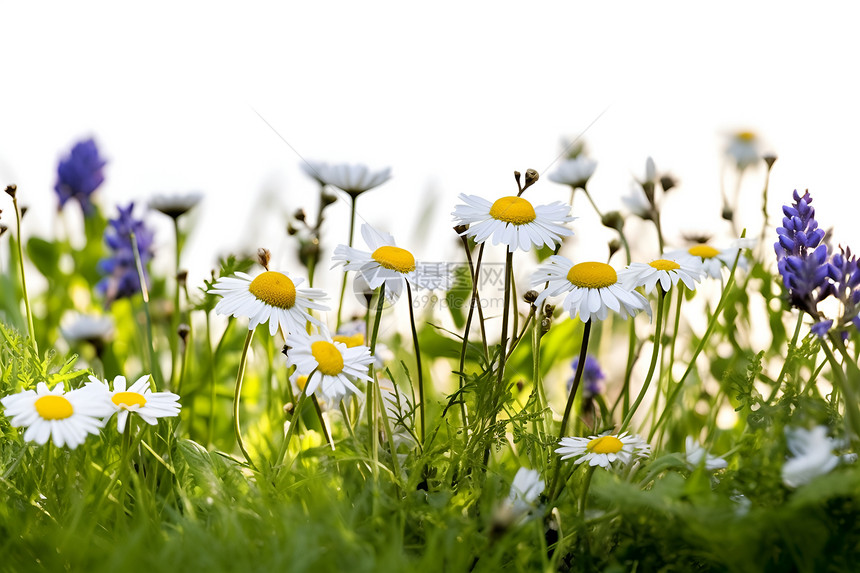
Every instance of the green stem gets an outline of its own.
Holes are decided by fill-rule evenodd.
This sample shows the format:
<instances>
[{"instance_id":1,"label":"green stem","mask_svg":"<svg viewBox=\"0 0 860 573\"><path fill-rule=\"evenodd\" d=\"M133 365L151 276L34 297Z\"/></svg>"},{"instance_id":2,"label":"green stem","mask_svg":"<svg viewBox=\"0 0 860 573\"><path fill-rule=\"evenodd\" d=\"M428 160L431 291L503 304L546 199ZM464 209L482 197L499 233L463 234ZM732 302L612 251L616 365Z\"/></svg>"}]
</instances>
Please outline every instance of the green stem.
<instances>
[{"instance_id":1,"label":"green stem","mask_svg":"<svg viewBox=\"0 0 860 573\"><path fill-rule=\"evenodd\" d=\"M327 444L328 444L333 451L335 448L331 435L325 423L323 416L321 407L317 398L315 394L311 394L311 400L314 406L315 412L319 420L322 432Z\"/></svg>"},{"instance_id":2,"label":"green stem","mask_svg":"<svg viewBox=\"0 0 860 573\"><path fill-rule=\"evenodd\" d=\"M305 390L301 390L296 406L293 412L291 421L285 437L280 449L276 463L280 464L275 473L278 474L286 462L285 457L289 447L289 444L294 433L301 420L301 412L307 397ZM316 370L311 373L311 377L316 371ZM311 380L309 375L308 380Z\"/></svg>"},{"instance_id":3,"label":"green stem","mask_svg":"<svg viewBox=\"0 0 860 573\"><path fill-rule=\"evenodd\" d=\"M656 318L656 327L653 346L652 356L647 375L642 387L636 399L625 417L618 434L624 433L631 421L635 413L645 396L655 371L657 360L661 346L661 340L663 320L665 293L658 284L658 306Z\"/></svg>"},{"instance_id":4,"label":"green stem","mask_svg":"<svg viewBox=\"0 0 860 573\"><path fill-rule=\"evenodd\" d=\"M803 321L803 314L801 311L798 315L792 338L788 346L784 360L778 377L774 384L772 391L767 400L768 404L772 402L778 392L787 373L787 368L793 353L796 347Z\"/></svg>"},{"instance_id":5,"label":"green stem","mask_svg":"<svg viewBox=\"0 0 860 573\"><path fill-rule=\"evenodd\" d=\"M581 495L579 502L579 513L584 520L586 508L587 502L587 497L591 482L596 466L590 466L588 470L584 479L583 489Z\"/></svg>"},{"instance_id":6,"label":"green stem","mask_svg":"<svg viewBox=\"0 0 860 573\"><path fill-rule=\"evenodd\" d=\"M499 407L497 403L503 392L504 375L506 360L506 352L508 341L508 327L511 305L511 272L513 253L509 248L506 254L506 258L504 274L505 279L504 290L504 299L503 314L499 355L499 364L497 368L497 379L495 387L491 393L493 397L491 406L492 410L490 429L490 436L495 435L494 427L496 422ZM488 443L484 452L484 467L486 467L489 460L490 450L490 444Z\"/></svg>"},{"instance_id":7,"label":"green stem","mask_svg":"<svg viewBox=\"0 0 860 573\"><path fill-rule=\"evenodd\" d=\"M366 401L366 408L368 428L370 440L370 450L374 462L373 467L374 477L376 477L378 470L376 462L378 458L378 438L376 430L377 425L374 395L379 394L379 390L373 366L371 363L370 372L371 380L367 382ZM377 343L379 328L385 300L385 282L380 286L377 293L377 302L376 313L370 341L370 353L374 355Z\"/></svg>"},{"instance_id":8,"label":"green stem","mask_svg":"<svg viewBox=\"0 0 860 573\"><path fill-rule=\"evenodd\" d=\"M356 213L356 207L357 197L350 194L351 202L351 208L348 246L352 247L353 245ZM342 323L342 310L345 293L347 282L347 272L344 272L341 289L337 313L336 330L338 330Z\"/></svg>"},{"instance_id":9,"label":"green stem","mask_svg":"<svg viewBox=\"0 0 860 573\"><path fill-rule=\"evenodd\" d=\"M406 284L408 299L411 330L416 361L418 392L420 423L420 439L423 446L425 439L426 413L424 388L421 355L414 315L413 298L410 283L406 280Z\"/></svg>"},{"instance_id":10,"label":"green stem","mask_svg":"<svg viewBox=\"0 0 860 573\"><path fill-rule=\"evenodd\" d=\"M39 356L38 346L36 341L33 317L29 299L25 276L23 246L23 239L21 233L21 214L19 209L16 194L12 198L16 217L17 239L18 260L21 279L22 291L27 319L28 331L32 346L36 356Z\"/></svg>"},{"instance_id":11,"label":"green stem","mask_svg":"<svg viewBox=\"0 0 860 573\"><path fill-rule=\"evenodd\" d=\"M235 436L240 449L248 464L252 468L256 471L256 467L252 461L246 449L241 435L239 410L241 390L245 372L248 354L251 343L255 330L249 330L245 340L242 352L236 380L233 403L233 423Z\"/></svg>"},{"instance_id":12,"label":"green stem","mask_svg":"<svg viewBox=\"0 0 860 573\"><path fill-rule=\"evenodd\" d=\"M146 333L148 345L148 354L150 370L158 388L163 388L163 380L161 374L160 367L157 362L154 345L151 315L149 305L149 294L141 258L138 244L135 233L132 230L129 234L132 245L133 254L140 284L142 298L146 322Z\"/></svg>"}]
</instances>

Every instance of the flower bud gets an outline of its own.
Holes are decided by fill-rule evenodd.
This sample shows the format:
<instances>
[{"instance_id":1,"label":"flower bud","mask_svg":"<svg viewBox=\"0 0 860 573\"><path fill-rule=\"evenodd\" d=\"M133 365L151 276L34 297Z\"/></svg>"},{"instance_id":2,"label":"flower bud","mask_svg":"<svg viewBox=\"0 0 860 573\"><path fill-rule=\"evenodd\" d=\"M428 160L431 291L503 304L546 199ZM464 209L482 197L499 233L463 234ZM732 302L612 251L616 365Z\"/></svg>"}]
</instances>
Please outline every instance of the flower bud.
<instances>
[{"instance_id":1,"label":"flower bud","mask_svg":"<svg viewBox=\"0 0 860 573\"><path fill-rule=\"evenodd\" d=\"M304 210L300 208L295 211L294 215L293 215L296 220L300 222L304 222L306 219L306 214Z\"/></svg>"},{"instance_id":2,"label":"flower bud","mask_svg":"<svg viewBox=\"0 0 860 573\"><path fill-rule=\"evenodd\" d=\"M543 335L547 333L550 329L552 323L552 319L550 318L543 318L541 321L541 334Z\"/></svg>"},{"instance_id":3,"label":"flower bud","mask_svg":"<svg viewBox=\"0 0 860 573\"><path fill-rule=\"evenodd\" d=\"M722 210L721 217L725 220L729 221L733 221L734 215L733 209L729 205L725 205Z\"/></svg>"},{"instance_id":4,"label":"flower bud","mask_svg":"<svg viewBox=\"0 0 860 573\"><path fill-rule=\"evenodd\" d=\"M660 181L661 187L665 193L671 189L677 185L677 180L670 175L664 175L660 177Z\"/></svg>"},{"instance_id":5,"label":"flower bud","mask_svg":"<svg viewBox=\"0 0 860 573\"><path fill-rule=\"evenodd\" d=\"M15 184L10 184L5 188L5 192L11 197L14 199L16 195L17 189L17 185Z\"/></svg>"},{"instance_id":6,"label":"flower bud","mask_svg":"<svg viewBox=\"0 0 860 573\"><path fill-rule=\"evenodd\" d=\"M532 304L537 299L538 295L537 291L533 290L528 290L523 296L524 301L527 303Z\"/></svg>"},{"instance_id":7,"label":"flower bud","mask_svg":"<svg viewBox=\"0 0 860 573\"><path fill-rule=\"evenodd\" d=\"M187 339L190 333L190 325L183 323L178 326L177 331L178 334L183 343L183 344L187 343Z\"/></svg>"},{"instance_id":8,"label":"flower bud","mask_svg":"<svg viewBox=\"0 0 860 573\"><path fill-rule=\"evenodd\" d=\"M611 239L608 244L609 254L610 259L614 254L618 252L622 246L620 240L616 238Z\"/></svg>"},{"instance_id":9,"label":"flower bud","mask_svg":"<svg viewBox=\"0 0 860 573\"><path fill-rule=\"evenodd\" d=\"M623 216L617 211L611 211L604 214L601 220L602 224L607 227L620 231L623 229L624 221Z\"/></svg>"},{"instance_id":10,"label":"flower bud","mask_svg":"<svg viewBox=\"0 0 860 573\"><path fill-rule=\"evenodd\" d=\"M323 207L333 204L337 201L337 196L327 192L325 192L321 195Z\"/></svg>"},{"instance_id":11,"label":"flower bud","mask_svg":"<svg viewBox=\"0 0 860 573\"><path fill-rule=\"evenodd\" d=\"M271 252L267 249L262 247L258 249L256 254L257 258L257 262L267 270L269 267L269 263L271 259Z\"/></svg>"},{"instance_id":12,"label":"flower bud","mask_svg":"<svg viewBox=\"0 0 860 573\"><path fill-rule=\"evenodd\" d=\"M544 315L550 317L552 317L553 314L556 306L548 303L544 305Z\"/></svg>"},{"instance_id":13,"label":"flower bud","mask_svg":"<svg viewBox=\"0 0 860 573\"><path fill-rule=\"evenodd\" d=\"M539 178L539 174L536 170L532 169L527 169L525 176L525 188L530 186L537 182Z\"/></svg>"},{"instance_id":14,"label":"flower bud","mask_svg":"<svg viewBox=\"0 0 860 573\"><path fill-rule=\"evenodd\" d=\"M188 270L179 270L176 276L176 279L180 287L185 287L187 284Z\"/></svg>"},{"instance_id":15,"label":"flower bud","mask_svg":"<svg viewBox=\"0 0 860 573\"><path fill-rule=\"evenodd\" d=\"M763 159L767 165L768 169L772 169L773 165L777 159L776 155L772 153L766 153L763 157Z\"/></svg>"},{"instance_id":16,"label":"flower bud","mask_svg":"<svg viewBox=\"0 0 860 573\"><path fill-rule=\"evenodd\" d=\"M458 225L454 227L453 226L454 231L459 235L463 235L469 228L469 226L467 225Z\"/></svg>"}]
</instances>

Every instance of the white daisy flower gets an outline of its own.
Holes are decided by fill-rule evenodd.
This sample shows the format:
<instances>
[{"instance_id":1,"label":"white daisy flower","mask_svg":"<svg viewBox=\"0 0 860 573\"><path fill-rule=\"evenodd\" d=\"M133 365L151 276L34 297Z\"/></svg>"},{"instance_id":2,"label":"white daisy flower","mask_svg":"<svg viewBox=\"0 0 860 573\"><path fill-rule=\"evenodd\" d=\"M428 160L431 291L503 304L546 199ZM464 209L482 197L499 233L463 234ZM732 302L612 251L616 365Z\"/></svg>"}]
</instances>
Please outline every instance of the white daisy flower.
<instances>
[{"instance_id":1,"label":"white daisy flower","mask_svg":"<svg viewBox=\"0 0 860 573\"><path fill-rule=\"evenodd\" d=\"M698 244L685 249L666 252L667 257L691 256L701 262L706 275L716 279L722 279L722 269L732 267L739 250L754 247L757 241L751 238L744 238L733 241L730 247L721 250L706 244ZM738 259L738 268L746 270L749 266L746 258L742 253Z\"/></svg>"},{"instance_id":2,"label":"white daisy flower","mask_svg":"<svg viewBox=\"0 0 860 573\"><path fill-rule=\"evenodd\" d=\"M492 518L495 527L506 528L525 519L527 515L535 506L535 502L543 491L545 486L544 481L540 479L540 473L534 469L520 468L514 477L508 497L503 500L494 511Z\"/></svg>"},{"instance_id":3,"label":"white daisy flower","mask_svg":"<svg viewBox=\"0 0 860 573\"><path fill-rule=\"evenodd\" d=\"M141 376L134 384L127 388L127 382L125 376L119 375L114 378L112 390L107 380L102 380L93 376L89 376L90 382L86 384L85 388L95 390L105 395L117 416L117 430L123 434L128 416L132 413L136 414L145 422L150 425L156 425L158 418L178 416L181 408L178 395L170 392L152 392L150 382L150 375Z\"/></svg>"},{"instance_id":4,"label":"white daisy flower","mask_svg":"<svg viewBox=\"0 0 860 573\"><path fill-rule=\"evenodd\" d=\"M391 178L391 169L387 168L377 171L372 171L368 166L360 164L353 165L343 164L330 165L323 163L314 165L317 172L314 177L342 190L354 197L364 192L382 184Z\"/></svg>"},{"instance_id":5,"label":"white daisy flower","mask_svg":"<svg viewBox=\"0 0 860 573\"><path fill-rule=\"evenodd\" d=\"M309 395L318 392L324 398L335 404L351 393L356 394L361 391L353 384L355 380L372 380L368 375L368 367L374 360L368 347L361 345L349 349L344 343L334 341L325 329L318 334L308 336L302 333L291 334L286 341L288 347L287 358L288 364L295 365L299 376L308 376L304 392Z\"/></svg>"},{"instance_id":6,"label":"white daisy flower","mask_svg":"<svg viewBox=\"0 0 860 573\"><path fill-rule=\"evenodd\" d=\"M575 188L584 188L587 182L593 174L597 166L597 162L581 155L575 158L568 159L559 164L558 168L553 172L548 175L549 179L554 182L571 186Z\"/></svg>"},{"instance_id":7,"label":"white daisy flower","mask_svg":"<svg viewBox=\"0 0 860 573\"><path fill-rule=\"evenodd\" d=\"M663 292L667 292L680 281L690 290L695 290L696 284L704 278L705 273L701 265L691 257L675 257L658 259L646 264L635 262L619 273L620 280L632 288L643 286L646 293L651 293L659 282Z\"/></svg>"},{"instance_id":8,"label":"white daisy flower","mask_svg":"<svg viewBox=\"0 0 860 573\"><path fill-rule=\"evenodd\" d=\"M546 246L552 248L561 243L563 237L569 236L574 233L562 224L575 220L569 214L570 206L561 202L554 202L548 205L533 207L529 201L520 197L509 196L501 198L492 203L478 196L472 195L460 194L459 198L466 204L457 205L452 213L457 225L469 225L468 229L461 234L473 237L476 243L482 243L491 237L494 245L501 243L507 245L509 251L513 252L517 249L527 251L534 247Z\"/></svg>"},{"instance_id":9,"label":"white daisy flower","mask_svg":"<svg viewBox=\"0 0 860 573\"><path fill-rule=\"evenodd\" d=\"M203 197L202 193L196 192L188 192L190 193L168 195L160 194L153 197L149 202L149 207L158 211L174 219L176 219L189 211L199 203Z\"/></svg>"},{"instance_id":10,"label":"white daisy flower","mask_svg":"<svg viewBox=\"0 0 860 573\"><path fill-rule=\"evenodd\" d=\"M215 307L216 313L231 316L249 318L249 330L253 330L259 324L268 322L270 335L274 336L279 326L285 338L288 333L304 331L308 321L318 325L323 324L309 313L310 309L326 311L328 307L318 302L327 298L324 290L312 288L302 289L297 288L301 280L294 282L286 273L277 271L265 271L255 277L239 271L232 277L220 277L209 292L224 296Z\"/></svg>"},{"instance_id":11,"label":"white daisy flower","mask_svg":"<svg viewBox=\"0 0 860 573\"><path fill-rule=\"evenodd\" d=\"M833 450L838 448L840 444L828 436L828 428L822 425L809 430L802 428L785 428L788 449L792 455L783 465L781 471L782 479L786 486L794 488L807 484L815 478L827 474L841 462L839 456L833 454Z\"/></svg>"},{"instance_id":12,"label":"white daisy flower","mask_svg":"<svg viewBox=\"0 0 860 573\"><path fill-rule=\"evenodd\" d=\"M647 457L650 453L650 446L639 435L630 435L626 432L620 435L605 434L586 438L580 437L566 437L561 439L555 452L561 455L562 460L577 458L574 463L579 464L586 462L591 466L600 466L607 469L614 461L619 460L624 464L629 464L633 459Z\"/></svg>"},{"instance_id":13,"label":"white daisy flower","mask_svg":"<svg viewBox=\"0 0 860 573\"><path fill-rule=\"evenodd\" d=\"M535 303L539 307L546 298L568 293L563 302L563 307L573 319L577 314L583 322L594 319L605 320L611 310L617 313L624 319L628 316L633 316L640 311L644 311L651 317L651 308L647 299L631 287L621 282L614 268L607 264L598 262L585 262L574 265L569 259L560 255L553 255L532 274L531 283L532 287L548 284L547 288L540 293Z\"/></svg>"},{"instance_id":14,"label":"white daisy flower","mask_svg":"<svg viewBox=\"0 0 860 573\"><path fill-rule=\"evenodd\" d=\"M726 150L726 154L735 161L738 169L742 170L758 161L761 157L759 149L759 141L757 136L754 132L748 131L741 131L731 135Z\"/></svg>"},{"instance_id":15,"label":"white daisy flower","mask_svg":"<svg viewBox=\"0 0 860 573\"><path fill-rule=\"evenodd\" d=\"M361 228L362 237L372 252L364 251L342 244L337 246L332 257L334 262L332 269L342 263L344 271L358 271L372 291L385 284L385 295L390 302L394 302L401 296L406 281L419 288L433 288L439 284L439 265L428 265L417 263L414 256L410 251L396 246L394 239L390 234L378 231L364 223ZM446 279L441 284L447 284Z\"/></svg>"},{"instance_id":16,"label":"white daisy flower","mask_svg":"<svg viewBox=\"0 0 860 573\"><path fill-rule=\"evenodd\" d=\"M35 390L26 390L5 397L0 400L5 409L5 415L11 418L10 425L18 427L27 426L23 439L43 445L51 438L57 447L67 446L73 449L84 442L88 434L98 434L103 425L102 417L111 415L112 411L104 397L83 388L64 393L63 383L58 383L51 391L44 382L39 382Z\"/></svg>"},{"instance_id":17,"label":"white daisy flower","mask_svg":"<svg viewBox=\"0 0 860 573\"><path fill-rule=\"evenodd\" d=\"M321 185L326 185L327 183L324 178L323 174L328 166L323 162L312 160L303 160L300 164L301 170L308 176L316 181Z\"/></svg>"},{"instance_id":18,"label":"white daisy flower","mask_svg":"<svg viewBox=\"0 0 860 573\"><path fill-rule=\"evenodd\" d=\"M95 341L106 340L112 335L114 328L113 318L109 315L80 314L82 313L72 312L64 315L60 325L60 331L65 339L70 342L83 341Z\"/></svg>"},{"instance_id":19,"label":"white daisy flower","mask_svg":"<svg viewBox=\"0 0 860 573\"><path fill-rule=\"evenodd\" d=\"M699 444L692 436L688 436L685 441L685 457L687 465L690 469L694 469L703 464L707 471L715 471L727 467L727 461L721 457L711 455L708 451L703 448Z\"/></svg>"},{"instance_id":20,"label":"white daisy flower","mask_svg":"<svg viewBox=\"0 0 860 573\"><path fill-rule=\"evenodd\" d=\"M634 181L631 185L629 194L621 198L623 205L634 215L643 219L649 219L651 216L652 206L641 184Z\"/></svg>"}]
</instances>

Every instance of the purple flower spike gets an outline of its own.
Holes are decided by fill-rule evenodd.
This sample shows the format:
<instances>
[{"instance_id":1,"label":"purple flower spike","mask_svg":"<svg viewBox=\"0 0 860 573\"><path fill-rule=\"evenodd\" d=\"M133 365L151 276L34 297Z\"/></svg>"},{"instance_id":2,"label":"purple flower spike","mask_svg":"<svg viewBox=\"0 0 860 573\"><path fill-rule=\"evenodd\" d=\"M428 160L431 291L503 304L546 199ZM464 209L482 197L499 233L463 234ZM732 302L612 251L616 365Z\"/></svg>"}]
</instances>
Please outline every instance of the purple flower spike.
<instances>
[{"instance_id":1,"label":"purple flower spike","mask_svg":"<svg viewBox=\"0 0 860 573\"><path fill-rule=\"evenodd\" d=\"M133 202L126 207L118 207L119 217L109 220L110 225L105 233L105 241L112 252L111 256L100 261L99 270L106 275L98 284L97 288L106 298L107 305L119 298L131 297L142 290L136 266L131 234L134 233L144 272L144 277L147 281L146 266L153 256L153 246L154 234L142 221L132 217Z\"/></svg>"},{"instance_id":2,"label":"purple flower spike","mask_svg":"<svg viewBox=\"0 0 860 573\"><path fill-rule=\"evenodd\" d=\"M599 394L603 391L603 387L602 380L606 378L596 358L589 353L586 357L584 369L582 376L582 382L584 383L583 392L583 397L590 397ZM570 366L575 374L579 363L579 358L575 357ZM569 393L573 383L573 377L568 380L567 387Z\"/></svg>"},{"instance_id":3,"label":"purple flower spike","mask_svg":"<svg viewBox=\"0 0 860 573\"><path fill-rule=\"evenodd\" d=\"M825 337L827 333L833 325L833 320L825 320L816 323L812 325L810 329L812 333L816 335L820 338Z\"/></svg>"},{"instance_id":4,"label":"purple flower spike","mask_svg":"<svg viewBox=\"0 0 860 573\"><path fill-rule=\"evenodd\" d=\"M60 160L57 170L57 182L54 187L59 199L59 208L62 209L66 202L71 199L77 200L80 204L85 215L91 214L94 209L90 196L104 181L103 169L106 164L106 160L100 156L98 149L93 139L88 139L76 143L71 150L69 155Z\"/></svg>"}]
</instances>

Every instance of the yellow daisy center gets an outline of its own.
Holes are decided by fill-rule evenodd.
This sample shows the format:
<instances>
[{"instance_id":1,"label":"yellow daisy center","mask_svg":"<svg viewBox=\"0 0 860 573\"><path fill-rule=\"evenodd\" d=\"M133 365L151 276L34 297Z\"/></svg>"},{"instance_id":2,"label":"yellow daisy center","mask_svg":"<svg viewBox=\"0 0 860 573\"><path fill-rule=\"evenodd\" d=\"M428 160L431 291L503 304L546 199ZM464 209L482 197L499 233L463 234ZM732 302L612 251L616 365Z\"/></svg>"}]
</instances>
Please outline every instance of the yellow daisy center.
<instances>
[{"instance_id":1,"label":"yellow daisy center","mask_svg":"<svg viewBox=\"0 0 860 573\"><path fill-rule=\"evenodd\" d=\"M597 289L607 287L617 283L617 274L613 267L607 264L598 262L585 262L574 265L567 274L567 280L576 286L584 288L593 288Z\"/></svg>"},{"instance_id":2,"label":"yellow daisy center","mask_svg":"<svg viewBox=\"0 0 860 573\"><path fill-rule=\"evenodd\" d=\"M716 249L707 245L697 245L688 249L689 254L703 258L712 258L716 257L720 252Z\"/></svg>"},{"instance_id":3,"label":"yellow daisy center","mask_svg":"<svg viewBox=\"0 0 860 573\"><path fill-rule=\"evenodd\" d=\"M623 442L614 436L603 436L590 440L587 445L587 450L594 453L603 454L617 453L623 449Z\"/></svg>"},{"instance_id":4,"label":"yellow daisy center","mask_svg":"<svg viewBox=\"0 0 860 573\"><path fill-rule=\"evenodd\" d=\"M680 268L680 264L674 261L663 259L659 259L651 262L648 264L653 268L661 271L665 271L676 270Z\"/></svg>"},{"instance_id":5,"label":"yellow daisy center","mask_svg":"<svg viewBox=\"0 0 860 573\"><path fill-rule=\"evenodd\" d=\"M372 258L384 268L405 274L413 271L416 267L414 256L408 250L393 246L381 246L372 253Z\"/></svg>"},{"instance_id":6,"label":"yellow daisy center","mask_svg":"<svg viewBox=\"0 0 860 573\"><path fill-rule=\"evenodd\" d=\"M296 385L300 392L304 390L307 384L307 376L298 376L296 380Z\"/></svg>"},{"instance_id":7,"label":"yellow daisy center","mask_svg":"<svg viewBox=\"0 0 860 573\"><path fill-rule=\"evenodd\" d=\"M342 372L344 364L342 355L338 349L332 343L325 341L316 341L311 344L311 351L318 364L318 371L325 375L333 376Z\"/></svg>"},{"instance_id":8,"label":"yellow daisy center","mask_svg":"<svg viewBox=\"0 0 860 573\"><path fill-rule=\"evenodd\" d=\"M756 139L756 133L749 131L743 131L736 134L736 138L744 142L750 142Z\"/></svg>"},{"instance_id":9,"label":"yellow daisy center","mask_svg":"<svg viewBox=\"0 0 860 573\"><path fill-rule=\"evenodd\" d=\"M143 407L147 402L142 394L135 392L129 392L118 392L113 395L111 399L116 406L123 408L129 408L135 406L139 406Z\"/></svg>"},{"instance_id":10,"label":"yellow daisy center","mask_svg":"<svg viewBox=\"0 0 860 573\"><path fill-rule=\"evenodd\" d=\"M536 214L531 204L526 200L519 197L509 196L501 198L494 202L489 212L490 216L497 220L516 225L521 225L533 222L536 218Z\"/></svg>"},{"instance_id":11,"label":"yellow daisy center","mask_svg":"<svg viewBox=\"0 0 860 573\"><path fill-rule=\"evenodd\" d=\"M345 344L348 348L352 348L364 344L364 335L361 333L357 333L352 335L335 335L332 337L334 342L340 342Z\"/></svg>"},{"instance_id":12,"label":"yellow daisy center","mask_svg":"<svg viewBox=\"0 0 860 573\"><path fill-rule=\"evenodd\" d=\"M71 417L75 411L69 400L61 396L52 395L48 395L38 398L34 404L37 412L44 420L59 420Z\"/></svg>"},{"instance_id":13,"label":"yellow daisy center","mask_svg":"<svg viewBox=\"0 0 860 573\"><path fill-rule=\"evenodd\" d=\"M248 290L258 299L272 306L284 309L289 309L295 304L296 298L296 289L292 280L280 272L266 271L256 277L251 283Z\"/></svg>"}]
</instances>

